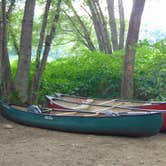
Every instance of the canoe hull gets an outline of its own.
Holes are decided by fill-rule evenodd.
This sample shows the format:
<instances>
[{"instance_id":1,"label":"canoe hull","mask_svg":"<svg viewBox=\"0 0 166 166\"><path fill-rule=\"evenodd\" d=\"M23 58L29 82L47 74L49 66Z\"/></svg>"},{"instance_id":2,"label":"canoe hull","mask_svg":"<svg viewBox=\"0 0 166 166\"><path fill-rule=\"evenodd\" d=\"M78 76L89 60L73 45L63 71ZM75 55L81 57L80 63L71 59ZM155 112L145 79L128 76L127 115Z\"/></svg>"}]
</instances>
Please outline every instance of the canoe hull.
<instances>
[{"instance_id":1,"label":"canoe hull","mask_svg":"<svg viewBox=\"0 0 166 166\"><path fill-rule=\"evenodd\" d=\"M158 133L162 124L162 117L160 113L156 113L145 115L140 115L134 116L136 115L125 116L99 117L67 116L63 116L44 114L40 114L22 111L13 108L7 105L0 105L1 112L3 116L9 119L22 124L37 127L63 131L72 132L86 133L103 134L116 135L131 136L135 136L139 137L144 136L150 136L154 135Z\"/></svg>"},{"instance_id":2,"label":"canoe hull","mask_svg":"<svg viewBox=\"0 0 166 166\"><path fill-rule=\"evenodd\" d=\"M157 112L162 112L163 123L160 131L166 131L166 104L165 102L163 103L159 103L149 104L145 104L141 105L137 104L136 106L126 106L129 108L134 108L143 109L145 112L145 110L148 111L153 111L155 110ZM62 100L55 97L54 99L56 99L52 101L48 98L50 97L46 97L48 106L50 108L65 109L63 108L67 109L69 108L65 104L63 105L64 104L59 104L60 102L58 101ZM71 100L73 100L73 97L71 97ZM86 100L86 98L82 98L85 100ZM68 98L70 99L69 95ZM63 101L64 103L66 102L64 101ZM165 112L162 111L165 110ZM75 99L77 99L76 97ZM79 101L78 99L77 101Z\"/></svg>"},{"instance_id":3,"label":"canoe hull","mask_svg":"<svg viewBox=\"0 0 166 166\"><path fill-rule=\"evenodd\" d=\"M159 111L159 112L163 110L165 110L166 111L166 103L159 103L157 104L145 105L134 107L135 108L146 109L147 111L156 110L154 111ZM162 113L163 123L161 129L161 131L166 131L166 112L163 112Z\"/></svg>"}]
</instances>

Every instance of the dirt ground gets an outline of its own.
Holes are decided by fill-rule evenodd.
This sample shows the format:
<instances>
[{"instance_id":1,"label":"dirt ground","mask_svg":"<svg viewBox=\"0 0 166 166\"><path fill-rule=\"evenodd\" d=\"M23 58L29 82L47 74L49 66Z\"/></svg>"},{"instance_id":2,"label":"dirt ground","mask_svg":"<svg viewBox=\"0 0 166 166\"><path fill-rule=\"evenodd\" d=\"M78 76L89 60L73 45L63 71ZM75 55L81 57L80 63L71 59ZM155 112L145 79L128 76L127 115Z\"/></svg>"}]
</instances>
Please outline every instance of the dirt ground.
<instances>
[{"instance_id":1,"label":"dirt ground","mask_svg":"<svg viewBox=\"0 0 166 166\"><path fill-rule=\"evenodd\" d=\"M44 129L35 128L24 126L8 121L0 116L0 166L141 166L166 166L166 134L160 133L156 135L151 137L137 138L132 138L113 136L90 135L88 134L78 134L56 131L52 131ZM13 129L6 129L3 125L8 124L12 125Z\"/></svg>"}]
</instances>

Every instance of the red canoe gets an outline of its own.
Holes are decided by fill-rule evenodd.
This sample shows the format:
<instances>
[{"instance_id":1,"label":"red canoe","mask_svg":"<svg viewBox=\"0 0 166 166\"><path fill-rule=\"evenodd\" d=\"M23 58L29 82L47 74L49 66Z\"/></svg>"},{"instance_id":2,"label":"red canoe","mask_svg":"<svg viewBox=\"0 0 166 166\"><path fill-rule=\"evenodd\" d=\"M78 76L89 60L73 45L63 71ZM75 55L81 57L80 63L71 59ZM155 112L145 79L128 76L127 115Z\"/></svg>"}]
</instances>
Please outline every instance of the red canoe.
<instances>
[{"instance_id":1,"label":"red canoe","mask_svg":"<svg viewBox=\"0 0 166 166\"><path fill-rule=\"evenodd\" d=\"M125 109L130 109L135 110L139 108L139 110L146 111L157 111L162 112L163 120L163 124L161 130L162 131L166 131L166 102L153 102L155 103L136 102L122 101L115 99L111 100L101 99L92 99L88 98L71 96L62 94L58 94L58 95L51 97L53 96L46 96L47 101L48 105L49 108L66 109L77 109L81 110L98 111L104 111L109 110L116 107L116 108Z\"/></svg>"}]
</instances>

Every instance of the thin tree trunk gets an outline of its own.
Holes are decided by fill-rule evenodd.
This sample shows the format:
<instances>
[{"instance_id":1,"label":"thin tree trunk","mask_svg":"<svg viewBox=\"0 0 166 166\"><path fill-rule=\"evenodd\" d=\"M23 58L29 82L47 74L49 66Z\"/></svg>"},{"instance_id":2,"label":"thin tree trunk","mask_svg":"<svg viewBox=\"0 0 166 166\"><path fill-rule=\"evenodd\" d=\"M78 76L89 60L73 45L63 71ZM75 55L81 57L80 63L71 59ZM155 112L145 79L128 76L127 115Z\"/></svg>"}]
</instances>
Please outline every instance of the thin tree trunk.
<instances>
[{"instance_id":1,"label":"thin tree trunk","mask_svg":"<svg viewBox=\"0 0 166 166\"><path fill-rule=\"evenodd\" d=\"M135 55L136 51L134 47L138 40L139 32L141 21L141 19L145 3L145 0L134 0L132 11L130 19L129 26L128 34L126 44L126 51L124 59L123 73L122 84L122 90L121 92L122 98L128 99L133 98L133 77L134 69Z\"/></svg>"},{"instance_id":2,"label":"thin tree trunk","mask_svg":"<svg viewBox=\"0 0 166 166\"><path fill-rule=\"evenodd\" d=\"M22 23L22 28L20 46L20 53L18 63L17 73L16 75L15 86L18 93L20 99L23 103L27 102L28 96L29 81L30 69L31 56L32 46L32 33L33 21L35 5L36 0L26 0L25 8Z\"/></svg>"},{"instance_id":3,"label":"thin tree trunk","mask_svg":"<svg viewBox=\"0 0 166 166\"><path fill-rule=\"evenodd\" d=\"M41 78L44 71L46 65L47 59L50 49L52 41L55 35L56 30L56 26L59 19L61 9L60 5L61 7L61 0L58 0L57 4L57 8L56 13L54 17L53 23L50 31L49 35L46 36L45 45L45 46L42 59L41 62L40 67L36 74L37 78L36 77L36 82L34 82L34 85L33 90L35 93L34 92L32 98L34 103L37 103L38 92L40 87Z\"/></svg>"},{"instance_id":4,"label":"thin tree trunk","mask_svg":"<svg viewBox=\"0 0 166 166\"><path fill-rule=\"evenodd\" d=\"M99 33L101 34L102 42L104 50L104 52L110 54L108 53L112 53L112 48L110 43L109 34L107 28L107 24L106 22L103 14L99 4L99 0L95 0L93 1L92 1L96 11L97 16L98 16L100 31Z\"/></svg>"},{"instance_id":5,"label":"thin tree trunk","mask_svg":"<svg viewBox=\"0 0 166 166\"><path fill-rule=\"evenodd\" d=\"M44 39L47 25L48 17L49 10L50 8L51 0L47 0L45 8L45 10L42 23L42 27L41 29L39 42L37 50L36 57L35 67L34 74L32 80L31 90L29 98L29 102L31 103L35 100L36 96L35 94L36 89L35 85L36 87L36 83L38 80L38 75L40 68L40 64L41 60L40 62L41 53L43 46Z\"/></svg>"},{"instance_id":6,"label":"thin tree trunk","mask_svg":"<svg viewBox=\"0 0 166 166\"><path fill-rule=\"evenodd\" d=\"M119 41L119 49L125 48L124 47L124 40L125 26L125 19L124 14L123 1L122 0L118 0L119 12L120 22L120 26Z\"/></svg>"},{"instance_id":7,"label":"thin tree trunk","mask_svg":"<svg viewBox=\"0 0 166 166\"><path fill-rule=\"evenodd\" d=\"M8 26L8 30L11 36L11 40L13 45L13 49L14 48L17 55L20 55L19 44L17 40L16 34L13 29L11 24L9 22Z\"/></svg>"},{"instance_id":8,"label":"thin tree trunk","mask_svg":"<svg viewBox=\"0 0 166 166\"><path fill-rule=\"evenodd\" d=\"M37 50L36 63L37 64L36 66L38 69L39 66L41 53L43 46L44 39L45 35L46 28L47 26L47 22L49 10L50 8L51 0L47 0L45 8L45 13L44 14L42 26L40 34L40 38Z\"/></svg>"},{"instance_id":9,"label":"thin tree trunk","mask_svg":"<svg viewBox=\"0 0 166 166\"><path fill-rule=\"evenodd\" d=\"M1 76L1 84L0 86L1 90L1 95L3 95L3 97L8 98L11 90L11 75L10 64L8 55L7 44L7 26L6 9L6 0L3 0L1 6L2 11L1 15L0 32L0 60L1 66L0 64Z\"/></svg>"},{"instance_id":10,"label":"thin tree trunk","mask_svg":"<svg viewBox=\"0 0 166 166\"><path fill-rule=\"evenodd\" d=\"M11 36L11 40L13 44L16 54L19 55L19 46L17 41L15 32L13 30L12 26L10 22L10 17L12 13L13 9L15 6L16 0L11 0L8 10L6 14L6 15L8 22L8 32Z\"/></svg>"},{"instance_id":11,"label":"thin tree trunk","mask_svg":"<svg viewBox=\"0 0 166 166\"><path fill-rule=\"evenodd\" d=\"M92 19L94 26L98 42L100 51L107 53L112 53L112 48L110 43L109 36L107 28L107 25L105 20L101 9L99 4L98 0L88 0L88 5L90 9L92 15Z\"/></svg>"},{"instance_id":12,"label":"thin tree trunk","mask_svg":"<svg viewBox=\"0 0 166 166\"><path fill-rule=\"evenodd\" d=\"M95 0L99 17L100 18L99 21L101 18L101 27L103 35L103 39L105 48L105 53L111 54L112 52L112 47L110 41L110 39L107 27L107 23L104 16L102 11L101 8L100 3L99 5L99 0Z\"/></svg>"},{"instance_id":13,"label":"thin tree trunk","mask_svg":"<svg viewBox=\"0 0 166 166\"><path fill-rule=\"evenodd\" d=\"M1 88L2 82L2 71L1 73L2 69L2 44L3 40L2 35L3 24L2 17L2 1L0 1L0 96L2 96L2 90L4 89Z\"/></svg>"},{"instance_id":14,"label":"thin tree trunk","mask_svg":"<svg viewBox=\"0 0 166 166\"><path fill-rule=\"evenodd\" d=\"M104 48L102 38L100 32L100 24L98 18L97 20L97 15L93 4L91 0L88 0L88 5L90 9L92 17L92 19L94 26L96 34L99 47L100 51L104 52Z\"/></svg>"},{"instance_id":15,"label":"thin tree trunk","mask_svg":"<svg viewBox=\"0 0 166 166\"><path fill-rule=\"evenodd\" d=\"M90 37L90 35L87 28L86 27L84 23L81 19L79 15L78 16L77 12L72 5L71 3L70 6L70 7L73 12L75 15L81 26L82 31L83 29L84 38L86 42L89 49L93 51L94 50L96 50L94 45Z\"/></svg>"},{"instance_id":16,"label":"thin tree trunk","mask_svg":"<svg viewBox=\"0 0 166 166\"><path fill-rule=\"evenodd\" d=\"M71 16L68 15L66 11L63 11L68 18L72 24L75 30L78 37L76 38L79 38L78 41L83 43L87 48L89 48L88 44L85 40L85 38L84 33L83 35L79 28L75 22L71 17Z\"/></svg>"},{"instance_id":17,"label":"thin tree trunk","mask_svg":"<svg viewBox=\"0 0 166 166\"><path fill-rule=\"evenodd\" d=\"M115 17L114 12L115 14L114 9L114 0L107 0L107 4L109 17L110 30L111 32L111 37L113 49L114 51L118 50L118 41L117 37L118 39L117 29Z\"/></svg>"}]
</instances>

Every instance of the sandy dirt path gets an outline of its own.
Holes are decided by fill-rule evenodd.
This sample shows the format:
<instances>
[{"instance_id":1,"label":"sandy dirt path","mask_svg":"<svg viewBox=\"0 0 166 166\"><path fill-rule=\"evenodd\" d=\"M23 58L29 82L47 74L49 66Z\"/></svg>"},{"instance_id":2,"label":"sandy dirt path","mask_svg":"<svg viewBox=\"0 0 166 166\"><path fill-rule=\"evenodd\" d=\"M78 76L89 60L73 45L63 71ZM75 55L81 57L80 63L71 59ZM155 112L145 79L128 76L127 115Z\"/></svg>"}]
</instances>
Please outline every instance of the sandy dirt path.
<instances>
[{"instance_id":1,"label":"sandy dirt path","mask_svg":"<svg viewBox=\"0 0 166 166\"><path fill-rule=\"evenodd\" d=\"M8 121L1 117L0 118L0 166L67 166L141 166L166 166L166 134L160 133L156 135L151 137L137 138L132 138L113 136L90 135L88 134L78 134L41 129L24 126ZM14 127L11 129L5 129L3 124L10 124Z\"/></svg>"}]
</instances>

